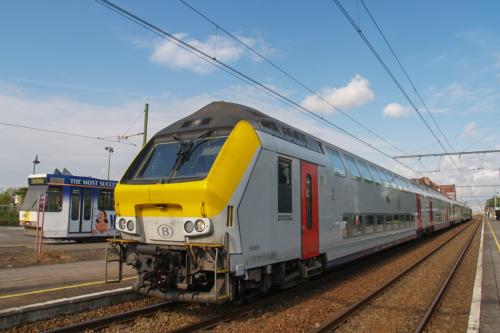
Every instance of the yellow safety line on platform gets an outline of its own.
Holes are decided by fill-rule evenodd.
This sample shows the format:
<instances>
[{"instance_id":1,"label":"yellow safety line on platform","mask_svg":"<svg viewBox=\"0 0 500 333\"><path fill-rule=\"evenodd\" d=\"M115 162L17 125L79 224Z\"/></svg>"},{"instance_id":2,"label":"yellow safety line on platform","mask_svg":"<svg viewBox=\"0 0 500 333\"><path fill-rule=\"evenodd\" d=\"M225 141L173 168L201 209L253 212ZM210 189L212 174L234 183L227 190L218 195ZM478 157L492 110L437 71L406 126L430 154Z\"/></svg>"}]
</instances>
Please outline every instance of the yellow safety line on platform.
<instances>
[{"instance_id":1,"label":"yellow safety line on platform","mask_svg":"<svg viewBox=\"0 0 500 333\"><path fill-rule=\"evenodd\" d=\"M95 282L90 282L72 285L52 288L27 292L15 294L5 295L0 296L0 299L4 299L17 297L35 294L45 293L49 292L62 290L81 287L101 284L105 284L105 281L93 281ZM130 276L132 277L127 277L122 279L122 281L129 280L137 278L137 276Z\"/></svg>"},{"instance_id":2,"label":"yellow safety line on platform","mask_svg":"<svg viewBox=\"0 0 500 333\"><path fill-rule=\"evenodd\" d=\"M499 253L500 251L500 245L495 233L488 219L487 221L488 225L491 232L493 236L496 243L497 249Z\"/></svg>"}]
</instances>

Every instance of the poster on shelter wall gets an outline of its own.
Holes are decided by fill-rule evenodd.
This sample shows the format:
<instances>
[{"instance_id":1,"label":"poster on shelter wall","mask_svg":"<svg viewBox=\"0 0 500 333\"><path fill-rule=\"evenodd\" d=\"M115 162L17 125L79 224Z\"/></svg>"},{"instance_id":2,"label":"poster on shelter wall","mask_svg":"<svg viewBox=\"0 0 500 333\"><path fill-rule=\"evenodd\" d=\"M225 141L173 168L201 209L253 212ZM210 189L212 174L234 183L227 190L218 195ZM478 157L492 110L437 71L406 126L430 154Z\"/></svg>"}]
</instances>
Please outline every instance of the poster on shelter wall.
<instances>
[{"instance_id":1,"label":"poster on shelter wall","mask_svg":"<svg viewBox=\"0 0 500 333\"><path fill-rule=\"evenodd\" d=\"M94 220L93 224L92 233L96 235L101 236L114 235L115 231L115 216L113 211L99 210Z\"/></svg>"}]
</instances>

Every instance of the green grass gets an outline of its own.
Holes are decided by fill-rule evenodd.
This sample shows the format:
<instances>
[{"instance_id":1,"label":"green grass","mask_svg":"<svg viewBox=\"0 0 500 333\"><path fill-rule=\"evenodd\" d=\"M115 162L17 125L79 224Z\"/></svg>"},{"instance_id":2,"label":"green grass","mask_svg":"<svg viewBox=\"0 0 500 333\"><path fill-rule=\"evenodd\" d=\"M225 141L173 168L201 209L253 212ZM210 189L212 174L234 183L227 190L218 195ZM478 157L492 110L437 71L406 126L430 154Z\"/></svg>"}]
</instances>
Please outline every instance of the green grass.
<instances>
[{"instance_id":1,"label":"green grass","mask_svg":"<svg viewBox=\"0 0 500 333\"><path fill-rule=\"evenodd\" d=\"M15 210L13 211L2 209L0 207L0 225L5 226L18 226L19 224L19 212Z\"/></svg>"}]
</instances>

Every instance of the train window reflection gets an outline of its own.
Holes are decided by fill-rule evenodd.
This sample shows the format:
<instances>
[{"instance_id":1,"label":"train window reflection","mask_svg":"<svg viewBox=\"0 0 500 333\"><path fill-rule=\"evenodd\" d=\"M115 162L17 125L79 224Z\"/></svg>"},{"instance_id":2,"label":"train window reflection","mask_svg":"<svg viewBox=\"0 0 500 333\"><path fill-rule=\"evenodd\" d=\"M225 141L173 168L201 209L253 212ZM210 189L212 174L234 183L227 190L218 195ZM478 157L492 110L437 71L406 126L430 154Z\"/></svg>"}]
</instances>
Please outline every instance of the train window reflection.
<instances>
[{"instance_id":1,"label":"train window reflection","mask_svg":"<svg viewBox=\"0 0 500 333\"><path fill-rule=\"evenodd\" d=\"M360 179L361 177L360 171L353 158L349 156L345 156L349 170L351 174L351 177L355 179Z\"/></svg>"},{"instance_id":2,"label":"train window reflection","mask_svg":"<svg viewBox=\"0 0 500 333\"><path fill-rule=\"evenodd\" d=\"M137 179L152 179L156 180L168 178L168 180L179 180L189 178L202 178L206 177L227 137L220 137L218 138L209 138L199 139L192 142L174 142L158 144L154 147L143 165L134 178Z\"/></svg>"},{"instance_id":3,"label":"train window reflection","mask_svg":"<svg viewBox=\"0 0 500 333\"><path fill-rule=\"evenodd\" d=\"M366 163L362 162L358 160L357 163L358 164L361 171L361 173L364 179L368 182L372 182L373 180L372 176L369 171L367 166Z\"/></svg>"},{"instance_id":4,"label":"train window reflection","mask_svg":"<svg viewBox=\"0 0 500 333\"><path fill-rule=\"evenodd\" d=\"M291 169L291 162L292 161L280 158L278 160L278 213L292 213L292 192Z\"/></svg>"},{"instance_id":5,"label":"train window reflection","mask_svg":"<svg viewBox=\"0 0 500 333\"><path fill-rule=\"evenodd\" d=\"M382 180L379 172L377 168L369 164L368 163L368 167L375 182L375 183L380 184L382 183Z\"/></svg>"},{"instance_id":6,"label":"train window reflection","mask_svg":"<svg viewBox=\"0 0 500 333\"><path fill-rule=\"evenodd\" d=\"M346 174L345 166L338 152L330 149L328 149L328 153L331 161L333 165L334 173L339 176L345 176Z\"/></svg>"}]
</instances>

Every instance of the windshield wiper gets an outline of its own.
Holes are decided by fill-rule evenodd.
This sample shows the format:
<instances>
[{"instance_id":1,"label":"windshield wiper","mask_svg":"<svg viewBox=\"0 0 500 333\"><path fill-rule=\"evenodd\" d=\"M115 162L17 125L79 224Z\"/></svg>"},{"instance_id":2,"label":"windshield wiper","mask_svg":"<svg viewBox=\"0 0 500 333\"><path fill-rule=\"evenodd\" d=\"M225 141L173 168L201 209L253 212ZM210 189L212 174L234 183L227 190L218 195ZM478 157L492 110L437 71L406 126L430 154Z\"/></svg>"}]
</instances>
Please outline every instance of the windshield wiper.
<instances>
[{"instance_id":1,"label":"windshield wiper","mask_svg":"<svg viewBox=\"0 0 500 333\"><path fill-rule=\"evenodd\" d=\"M177 141L180 142L180 146L177 152L176 161L175 159L174 165L170 174L165 181L170 181L175 175L177 171L181 168L184 162L188 161L190 156L192 152L196 148L202 143L203 143L208 136L212 134L213 131L207 131L198 136L193 138L186 142L182 141L176 136L172 137ZM200 141L195 145L194 143L198 140Z\"/></svg>"}]
</instances>

